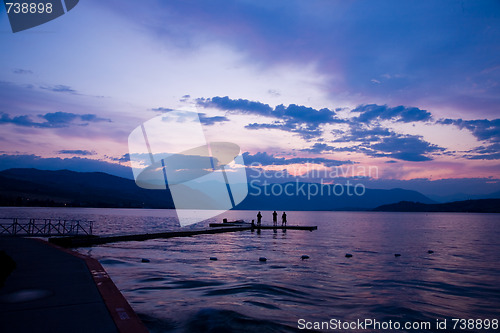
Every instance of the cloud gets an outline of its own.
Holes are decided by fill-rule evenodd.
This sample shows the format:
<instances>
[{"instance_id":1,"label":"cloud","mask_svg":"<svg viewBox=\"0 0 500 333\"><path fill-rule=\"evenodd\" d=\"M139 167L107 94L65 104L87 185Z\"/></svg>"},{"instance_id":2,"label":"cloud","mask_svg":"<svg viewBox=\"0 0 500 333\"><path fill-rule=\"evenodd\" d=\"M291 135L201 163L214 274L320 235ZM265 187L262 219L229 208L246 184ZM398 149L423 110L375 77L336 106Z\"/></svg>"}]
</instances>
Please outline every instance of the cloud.
<instances>
[{"instance_id":1,"label":"cloud","mask_svg":"<svg viewBox=\"0 0 500 333\"><path fill-rule=\"evenodd\" d=\"M201 123L207 126L210 126L216 124L214 123L230 121L227 117L223 116L213 116L211 117L206 115L206 113L198 113L199 118ZM170 112L175 110L170 108L158 107L159 108L154 108L151 110L164 113ZM184 95L183 98L189 98L190 96L188 95Z\"/></svg>"},{"instance_id":2,"label":"cloud","mask_svg":"<svg viewBox=\"0 0 500 333\"><path fill-rule=\"evenodd\" d=\"M96 153L95 151L81 150L60 150L56 153L60 154L64 154L79 155L83 156L96 155Z\"/></svg>"},{"instance_id":3,"label":"cloud","mask_svg":"<svg viewBox=\"0 0 500 333\"><path fill-rule=\"evenodd\" d=\"M351 122L349 131L346 133L342 133L342 137L339 138L333 141L336 142L373 142L380 141L381 137L386 137L391 135L392 133L389 129L378 126L371 128L367 128L357 124ZM335 132L338 134L340 132Z\"/></svg>"},{"instance_id":4,"label":"cloud","mask_svg":"<svg viewBox=\"0 0 500 333\"><path fill-rule=\"evenodd\" d=\"M48 113L37 116L45 121L43 122L37 122L32 120L29 116L25 115L12 117L8 114L4 113L0 113L0 124L6 124L10 123L18 126L40 128L57 128L68 127L72 125L85 126L90 122L111 122L111 120L106 118L101 118L94 114L78 114L58 111L60 112Z\"/></svg>"},{"instance_id":5,"label":"cloud","mask_svg":"<svg viewBox=\"0 0 500 333\"><path fill-rule=\"evenodd\" d=\"M475 120L449 119L442 119L437 121L438 124L449 125L455 125L461 129L465 128L469 130L478 140L486 140L492 142L500 142L500 119L489 120L485 119Z\"/></svg>"},{"instance_id":6,"label":"cloud","mask_svg":"<svg viewBox=\"0 0 500 333\"><path fill-rule=\"evenodd\" d=\"M276 106L274 112L277 117L282 118L290 122L299 123L304 123L317 125L331 123L339 123L344 121L335 117L336 113L334 111L324 108L319 110L309 107L291 104L287 107L280 105Z\"/></svg>"},{"instance_id":7,"label":"cloud","mask_svg":"<svg viewBox=\"0 0 500 333\"><path fill-rule=\"evenodd\" d=\"M29 70L23 69L18 68L18 69L13 70L13 73L18 74L33 74L33 71Z\"/></svg>"},{"instance_id":8,"label":"cloud","mask_svg":"<svg viewBox=\"0 0 500 333\"><path fill-rule=\"evenodd\" d=\"M318 137L322 134L322 130L317 127L313 125L308 125L300 126L300 124L288 121L283 122L275 122L271 124L261 123L252 123L245 126L245 128L250 129L256 130L261 129L277 129L289 132L296 133L306 140L309 140L313 138Z\"/></svg>"},{"instance_id":9,"label":"cloud","mask_svg":"<svg viewBox=\"0 0 500 333\"><path fill-rule=\"evenodd\" d=\"M413 122L426 121L431 120L432 117L430 112L414 107L397 106L392 108L385 105L370 104L366 105L360 105L350 112L359 113L361 114L354 120L363 123L368 123L374 120L394 120L398 122L406 122L404 123Z\"/></svg>"},{"instance_id":10,"label":"cloud","mask_svg":"<svg viewBox=\"0 0 500 333\"><path fill-rule=\"evenodd\" d=\"M493 160L500 159L500 143L495 143L488 146L481 146L471 150L466 154L464 156L465 158L475 160Z\"/></svg>"},{"instance_id":11,"label":"cloud","mask_svg":"<svg viewBox=\"0 0 500 333\"><path fill-rule=\"evenodd\" d=\"M113 161L122 162L129 162L130 160L130 155L131 154L127 153L118 158L105 155L105 157Z\"/></svg>"},{"instance_id":12,"label":"cloud","mask_svg":"<svg viewBox=\"0 0 500 333\"><path fill-rule=\"evenodd\" d=\"M223 97L214 97L206 99L202 98L197 100L197 104L204 107L211 107L240 114L252 114L282 119L290 122L316 124L316 125L337 122L342 122L342 120L335 118L336 112L325 108L319 110L309 107L293 104L286 106L282 104L275 107L274 109L267 104L256 101L252 101L245 99L232 99L227 96Z\"/></svg>"},{"instance_id":13,"label":"cloud","mask_svg":"<svg viewBox=\"0 0 500 333\"><path fill-rule=\"evenodd\" d=\"M435 123L446 125L454 125L461 129L467 129L480 141L485 141L491 144L488 146L481 146L468 152L464 157L468 159L478 159L489 160L500 159L500 119L489 120L485 119L473 120L451 119L441 119Z\"/></svg>"},{"instance_id":14,"label":"cloud","mask_svg":"<svg viewBox=\"0 0 500 333\"><path fill-rule=\"evenodd\" d=\"M71 86L61 85L57 85L53 86L40 86L41 89L49 90L50 91L63 93L76 94L80 94L75 90L70 87Z\"/></svg>"},{"instance_id":15,"label":"cloud","mask_svg":"<svg viewBox=\"0 0 500 333\"><path fill-rule=\"evenodd\" d=\"M378 138L376 143L372 143L371 140L366 140L360 144L348 147L337 147L323 143L315 143L311 148L301 149L304 151L318 154L326 151L335 152L354 152L363 153L369 156L378 157L386 157L405 161L416 162L420 162L432 160L427 154L437 152L441 152L446 149L423 140L421 136L405 135L390 132L390 135Z\"/></svg>"},{"instance_id":16,"label":"cloud","mask_svg":"<svg viewBox=\"0 0 500 333\"><path fill-rule=\"evenodd\" d=\"M167 112L174 111L174 109L161 107L157 107L159 108L155 108L151 109L152 111L163 112Z\"/></svg>"},{"instance_id":17,"label":"cloud","mask_svg":"<svg viewBox=\"0 0 500 333\"><path fill-rule=\"evenodd\" d=\"M3 170L13 168L35 168L45 170L57 170L66 169L74 171L87 172L103 172L125 178L133 179L132 171L130 167L98 160L78 157L66 158L44 158L37 155L14 155L2 154L0 157L0 170Z\"/></svg>"},{"instance_id":18,"label":"cloud","mask_svg":"<svg viewBox=\"0 0 500 333\"><path fill-rule=\"evenodd\" d=\"M189 100L191 97L189 94L185 94L187 95L183 95L179 101L181 102L185 102Z\"/></svg>"},{"instance_id":19,"label":"cloud","mask_svg":"<svg viewBox=\"0 0 500 333\"><path fill-rule=\"evenodd\" d=\"M319 164L323 164L326 166L337 166L349 163L353 163L350 161L343 161L335 160L324 158L310 158L296 157L287 159L283 157L277 157L272 154L268 154L267 152L259 152L253 155L247 152L246 151L243 155L246 165L250 165L253 163L258 163L264 166L273 165L282 165L301 164L308 163Z\"/></svg>"},{"instance_id":20,"label":"cloud","mask_svg":"<svg viewBox=\"0 0 500 333\"><path fill-rule=\"evenodd\" d=\"M367 149L364 152L369 155L377 157L388 157L406 161L419 162L433 160L425 154L439 151L443 151L445 149L425 141L419 136L394 134L389 137L382 138L381 142L364 147Z\"/></svg>"},{"instance_id":21,"label":"cloud","mask_svg":"<svg viewBox=\"0 0 500 333\"><path fill-rule=\"evenodd\" d=\"M467 113L473 112L493 115L497 113L500 97L498 82L500 73L496 68L500 53L497 46L500 35L498 15L500 5L498 1L456 1L451 3L433 1L422 3L392 0L381 5L378 1L317 2L313 5L299 1L290 1L285 8L275 1L260 2L250 1L239 1L232 7L220 1L206 3L178 2L165 2L155 15L156 19L143 20L156 36L162 36L165 43L174 42L185 47L194 49L203 41L224 43L244 54L249 62L255 63L264 70L283 64L296 64L300 66L314 62L318 74L327 74L330 78L323 88L334 99L346 94L356 104L382 99L392 104L443 106ZM167 18L176 29L165 27L162 23ZM476 109L470 111L475 102ZM135 14L136 8L130 9Z\"/></svg>"},{"instance_id":22,"label":"cloud","mask_svg":"<svg viewBox=\"0 0 500 333\"><path fill-rule=\"evenodd\" d=\"M293 104L286 106L282 104L275 107L274 109L267 104L255 101L251 101L246 99L232 99L227 96L223 97L203 98L197 100L198 105L204 107L211 107L232 113L243 114L251 114L280 119L272 123L252 123L247 125L246 128L251 129L276 129L296 133L307 140L321 135L323 131L320 127L320 125L332 123L341 123L345 121L336 117L336 112L325 108L319 110L309 107Z\"/></svg>"},{"instance_id":23,"label":"cloud","mask_svg":"<svg viewBox=\"0 0 500 333\"><path fill-rule=\"evenodd\" d=\"M329 151L332 152L356 152L361 150L360 146L346 147L336 147L323 143L316 142L312 147L308 148L301 149L301 151L306 152L318 154Z\"/></svg>"},{"instance_id":24,"label":"cloud","mask_svg":"<svg viewBox=\"0 0 500 333\"><path fill-rule=\"evenodd\" d=\"M221 97L216 96L208 99L202 98L197 99L197 105L204 107L211 107L227 111L235 111L241 114L254 114L268 116L272 116L271 113L273 110L268 104L252 101L245 99L231 99L227 96Z\"/></svg>"},{"instance_id":25,"label":"cloud","mask_svg":"<svg viewBox=\"0 0 500 333\"><path fill-rule=\"evenodd\" d=\"M216 123L221 122L225 122L230 120L227 117L223 116L215 116L209 117L204 113L199 113L199 118L201 123L208 126L213 125Z\"/></svg>"}]
</instances>

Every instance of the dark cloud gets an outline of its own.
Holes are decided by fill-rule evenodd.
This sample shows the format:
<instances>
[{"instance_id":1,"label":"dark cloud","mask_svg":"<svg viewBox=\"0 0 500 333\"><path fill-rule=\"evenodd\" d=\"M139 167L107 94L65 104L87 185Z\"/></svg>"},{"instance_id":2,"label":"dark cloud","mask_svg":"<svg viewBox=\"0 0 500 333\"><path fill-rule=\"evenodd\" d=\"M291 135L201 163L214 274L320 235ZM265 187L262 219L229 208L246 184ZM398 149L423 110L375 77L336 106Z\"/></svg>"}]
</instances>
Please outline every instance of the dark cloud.
<instances>
[{"instance_id":1,"label":"dark cloud","mask_svg":"<svg viewBox=\"0 0 500 333\"><path fill-rule=\"evenodd\" d=\"M340 123L345 121L336 117L336 112L325 108L319 110L309 107L293 104L287 106L281 105L276 106L274 109L267 104L243 99L231 99L226 96L224 97L215 97L207 99L203 98L197 100L198 105L205 107L213 107L224 111L241 114L252 114L279 119L273 123L253 123L246 126L249 129L278 129L299 134L305 139L309 139L320 136L322 132L320 125L331 123Z\"/></svg>"},{"instance_id":2,"label":"dark cloud","mask_svg":"<svg viewBox=\"0 0 500 333\"><path fill-rule=\"evenodd\" d=\"M37 116L45 121L41 122L33 121L28 115L16 116L12 117L8 114L4 113L0 113L0 124L6 124L10 123L19 126L39 128L58 128L67 127L73 125L86 126L90 122L111 122L111 119L101 118L94 114L77 114L58 111L60 112L48 113Z\"/></svg>"},{"instance_id":3,"label":"dark cloud","mask_svg":"<svg viewBox=\"0 0 500 333\"><path fill-rule=\"evenodd\" d=\"M231 99L227 96L221 97L216 96L208 99L202 98L197 99L197 105L204 107L211 107L227 111L235 111L242 114L255 114L268 116L272 116L271 113L273 110L268 104L252 101L244 99Z\"/></svg>"},{"instance_id":4,"label":"dark cloud","mask_svg":"<svg viewBox=\"0 0 500 333\"><path fill-rule=\"evenodd\" d=\"M111 120L110 119L98 117L97 115L93 114L82 114L84 115L80 115L80 117L82 121L95 122L100 122L102 121L107 122L111 122Z\"/></svg>"},{"instance_id":5,"label":"dark cloud","mask_svg":"<svg viewBox=\"0 0 500 333\"><path fill-rule=\"evenodd\" d=\"M18 69L13 70L13 73L18 74L33 74L33 71L29 70L23 69L18 68Z\"/></svg>"},{"instance_id":6,"label":"dark cloud","mask_svg":"<svg viewBox=\"0 0 500 333\"><path fill-rule=\"evenodd\" d=\"M433 159L425 155L434 152L442 151L445 149L425 141L420 136L404 135L399 135L395 134L388 137L382 138L381 142L364 147L366 148L365 153L372 156L379 157L388 157L401 160L408 161L418 162L431 160Z\"/></svg>"},{"instance_id":7,"label":"dark cloud","mask_svg":"<svg viewBox=\"0 0 500 333\"><path fill-rule=\"evenodd\" d=\"M199 118L201 123L208 126L213 125L216 123L221 122L225 122L230 120L227 117L223 116L215 116L209 117L204 113L199 113Z\"/></svg>"},{"instance_id":8,"label":"dark cloud","mask_svg":"<svg viewBox=\"0 0 500 333\"><path fill-rule=\"evenodd\" d=\"M213 107L221 110L233 112L241 114L252 114L261 115L297 123L305 123L318 125L321 124L339 122L343 122L342 120L335 117L336 113L326 108L318 110L313 108L294 104L291 104L287 106L281 105L276 106L274 109L268 105L260 102L243 99L231 99L227 96L223 97L215 97L207 99L202 98L197 100L198 105L205 107Z\"/></svg>"},{"instance_id":9,"label":"dark cloud","mask_svg":"<svg viewBox=\"0 0 500 333\"><path fill-rule=\"evenodd\" d=\"M60 127L72 122L76 120L81 117L78 115L73 113L63 112L57 112L53 113L48 113L44 115L39 115L39 117L44 119L47 121L47 125L43 125L45 126L50 127Z\"/></svg>"},{"instance_id":10,"label":"dark cloud","mask_svg":"<svg viewBox=\"0 0 500 333\"><path fill-rule=\"evenodd\" d=\"M264 166L273 165L281 165L302 164L307 163L322 164L326 166L337 166L345 164L351 163L353 162L347 161L343 161L335 160L324 158L313 158L297 157L291 158L277 157L272 154L268 154L267 152L259 152L253 155L247 152L244 152L243 157L247 166L251 165L253 163L258 163Z\"/></svg>"},{"instance_id":11,"label":"dark cloud","mask_svg":"<svg viewBox=\"0 0 500 333\"><path fill-rule=\"evenodd\" d=\"M414 107L397 106L392 108L385 105L370 104L366 105L360 105L350 112L359 113L361 114L354 120L363 123L368 123L374 120L391 120L399 122L406 122L404 123L413 122L426 121L431 120L432 117L430 112Z\"/></svg>"},{"instance_id":12,"label":"dark cloud","mask_svg":"<svg viewBox=\"0 0 500 333\"><path fill-rule=\"evenodd\" d=\"M246 54L249 61L254 61L263 71L276 65L289 64L299 66L314 63L318 73L335 73L330 80L324 83L324 88L334 99L342 94L351 96L361 103L382 99L393 105L437 105L467 113L475 106L473 113L497 115L500 96L498 61L500 54L498 43L500 39L500 21L498 17L500 1L430 1L420 2L391 0L382 2L374 1L358 1L316 2L288 1L286 7L275 1L239 1L235 6L228 6L222 1L213 1L194 5L192 1L162 3L168 16L157 10L158 20L144 19L147 29L151 29L168 43L175 42L188 48L198 46L200 38L219 41ZM162 23L167 18L176 29L166 27ZM135 16L137 8L131 10Z\"/></svg>"},{"instance_id":13,"label":"dark cloud","mask_svg":"<svg viewBox=\"0 0 500 333\"><path fill-rule=\"evenodd\" d=\"M336 132L336 134L341 134L341 137L333 141L336 142L375 142L380 141L380 138L389 136L393 133L389 129L378 126L372 128L368 128L358 124L352 122L350 125L350 130L346 133Z\"/></svg>"},{"instance_id":14,"label":"dark cloud","mask_svg":"<svg viewBox=\"0 0 500 333\"><path fill-rule=\"evenodd\" d=\"M312 153L319 154L323 152L358 152L362 150L362 147L358 146L346 147L335 147L324 143L316 142L312 147L303 149L301 151Z\"/></svg>"},{"instance_id":15,"label":"dark cloud","mask_svg":"<svg viewBox=\"0 0 500 333\"><path fill-rule=\"evenodd\" d=\"M53 86L42 86L39 88L55 92L67 93L72 94L78 94L78 92L70 87L71 86L61 85L57 85Z\"/></svg>"},{"instance_id":16,"label":"dark cloud","mask_svg":"<svg viewBox=\"0 0 500 333\"><path fill-rule=\"evenodd\" d=\"M286 119L289 121L297 123L304 123L317 125L329 123L338 123L343 121L335 117L336 113L326 108L318 110L309 107L290 104L287 108L283 105L279 105L275 108L274 113L277 117Z\"/></svg>"},{"instance_id":17,"label":"dark cloud","mask_svg":"<svg viewBox=\"0 0 500 333\"><path fill-rule=\"evenodd\" d=\"M478 140L487 140L491 142L500 142L500 119L489 120L485 119L475 120L449 119L441 119L436 123L447 125L455 125L461 129L465 128L469 130Z\"/></svg>"},{"instance_id":18,"label":"dark cloud","mask_svg":"<svg viewBox=\"0 0 500 333\"><path fill-rule=\"evenodd\" d=\"M427 155L433 153L442 153L446 150L423 140L421 136L408 135L398 134L387 128L381 126L378 122L374 122L375 119L380 120L387 120L407 122L425 120L430 120L431 116L429 112L415 108L410 108L400 107L392 108L371 104L372 105L361 106L352 111L362 113L359 117L349 120L349 127L346 131L337 129L332 132L338 137L331 143L353 143L348 147L338 147L321 142L316 142L312 147L302 150L314 153L320 153L325 151L336 152L354 152L363 153L369 156L378 157L387 157L400 160L416 162L427 161L433 159Z\"/></svg>"},{"instance_id":19,"label":"dark cloud","mask_svg":"<svg viewBox=\"0 0 500 333\"><path fill-rule=\"evenodd\" d=\"M120 157L116 157L105 155L103 156L112 161L123 163L124 162L130 162L130 155L128 152Z\"/></svg>"},{"instance_id":20,"label":"dark cloud","mask_svg":"<svg viewBox=\"0 0 500 333\"><path fill-rule=\"evenodd\" d=\"M130 155L131 154L127 153L118 158L105 155L105 157L113 161L122 162L129 162L130 160Z\"/></svg>"},{"instance_id":21,"label":"dark cloud","mask_svg":"<svg viewBox=\"0 0 500 333\"><path fill-rule=\"evenodd\" d=\"M252 123L245 126L245 128L257 130L258 129L277 129L285 131L299 134L303 139L309 140L318 137L322 134L322 130L315 126L307 124L303 125L299 124L289 121L281 122L278 121L271 124L261 123Z\"/></svg>"},{"instance_id":22,"label":"dark cloud","mask_svg":"<svg viewBox=\"0 0 500 333\"><path fill-rule=\"evenodd\" d=\"M489 120L485 119L473 120L451 119L442 119L436 122L445 125L454 125L461 129L467 129L480 141L485 141L491 144L487 146L481 146L470 151L463 157L470 159L478 159L489 160L500 159L500 119Z\"/></svg>"},{"instance_id":23,"label":"dark cloud","mask_svg":"<svg viewBox=\"0 0 500 333\"><path fill-rule=\"evenodd\" d=\"M476 160L493 160L500 159L500 143L495 143L488 146L481 146L471 150L467 152L468 153L463 156L466 158Z\"/></svg>"},{"instance_id":24,"label":"dark cloud","mask_svg":"<svg viewBox=\"0 0 500 333\"><path fill-rule=\"evenodd\" d=\"M372 143L369 139L359 144L348 147L337 147L323 143L316 143L310 148L302 149L304 151L318 154L324 152L354 152L363 153L370 156L377 157L387 157L399 160L415 162L419 162L433 160L426 154L441 152L445 149L423 140L421 136L403 135L390 132L390 135L377 138L376 143Z\"/></svg>"},{"instance_id":25,"label":"dark cloud","mask_svg":"<svg viewBox=\"0 0 500 333\"><path fill-rule=\"evenodd\" d=\"M152 111L163 112L167 112L174 111L174 109L161 107L157 107L159 108L155 108L151 109Z\"/></svg>"},{"instance_id":26,"label":"dark cloud","mask_svg":"<svg viewBox=\"0 0 500 333\"><path fill-rule=\"evenodd\" d=\"M134 179L131 168L121 165L113 163L109 163L104 161L78 157L66 158L45 158L35 155L14 155L2 154L0 157L0 170L3 170L13 168L35 168L45 170L59 170L64 169L83 172L102 172L130 179Z\"/></svg>"},{"instance_id":27,"label":"dark cloud","mask_svg":"<svg viewBox=\"0 0 500 333\"><path fill-rule=\"evenodd\" d=\"M96 153L95 151L83 150L60 150L56 153L62 154L79 155L83 156L96 155Z\"/></svg>"}]
</instances>

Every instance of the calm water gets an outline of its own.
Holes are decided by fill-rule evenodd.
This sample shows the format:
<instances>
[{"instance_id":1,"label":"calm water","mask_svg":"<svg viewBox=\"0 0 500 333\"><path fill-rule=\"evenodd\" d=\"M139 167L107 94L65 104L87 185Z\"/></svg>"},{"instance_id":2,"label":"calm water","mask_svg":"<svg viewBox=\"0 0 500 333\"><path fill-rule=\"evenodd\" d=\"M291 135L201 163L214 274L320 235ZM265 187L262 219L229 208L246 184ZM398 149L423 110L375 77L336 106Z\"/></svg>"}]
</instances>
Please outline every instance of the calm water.
<instances>
[{"instance_id":1,"label":"calm water","mask_svg":"<svg viewBox=\"0 0 500 333\"><path fill-rule=\"evenodd\" d=\"M78 250L98 259L152 332L285 332L297 330L299 318L310 322L336 319L347 321L370 319L398 322L427 321L432 323L432 330L409 330L410 332L435 331L435 319L447 319L447 331L451 331L451 318L500 319L500 214L320 212L288 212L289 225L318 225L318 231L280 231L244 232L111 244ZM94 219L96 234L147 232L176 229L175 212L168 210L144 210L48 208L1 208L0 216L56 217ZM222 217L251 220L256 212L233 211L211 221L221 221ZM272 212L263 212L265 223L270 223ZM259 257L267 257L267 263L259 262ZM150 259L150 263L141 263L142 258ZM346 258L345 253L351 253L353 258ZM303 254L311 257L301 261ZM218 257L217 261L208 260L213 256ZM473 329L456 331L480 331ZM384 330L364 330L380 332Z\"/></svg>"}]
</instances>

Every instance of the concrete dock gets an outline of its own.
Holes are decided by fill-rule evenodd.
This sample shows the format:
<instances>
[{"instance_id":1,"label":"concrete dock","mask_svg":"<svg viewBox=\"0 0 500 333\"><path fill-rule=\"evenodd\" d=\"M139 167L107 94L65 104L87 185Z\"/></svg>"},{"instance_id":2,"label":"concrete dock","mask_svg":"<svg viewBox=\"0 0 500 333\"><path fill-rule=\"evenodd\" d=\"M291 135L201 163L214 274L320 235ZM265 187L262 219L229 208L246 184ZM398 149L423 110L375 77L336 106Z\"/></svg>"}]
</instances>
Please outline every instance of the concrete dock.
<instances>
[{"instance_id":1,"label":"concrete dock","mask_svg":"<svg viewBox=\"0 0 500 333\"><path fill-rule=\"evenodd\" d=\"M155 233L121 235L105 236L93 236L57 237L49 238L49 242L65 248L84 247L102 244L127 241L142 241L152 239L166 238L183 237L187 237L205 234L213 234L251 230L267 230L271 229L278 230L303 230L312 231L317 229L317 226L265 226L263 225L259 227L255 226L253 227L247 224L240 226L213 227L208 229L174 231Z\"/></svg>"},{"instance_id":2,"label":"concrete dock","mask_svg":"<svg viewBox=\"0 0 500 333\"><path fill-rule=\"evenodd\" d=\"M107 333L112 332L130 333L148 331L109 277L98 261L89 257L60 248L40 240L14 237L0 237L0 251L4 251L17 265L6 279L4 286L0 288L0 332L62 332L66 333L79 332Z\"/></svg>"}]
</instances>

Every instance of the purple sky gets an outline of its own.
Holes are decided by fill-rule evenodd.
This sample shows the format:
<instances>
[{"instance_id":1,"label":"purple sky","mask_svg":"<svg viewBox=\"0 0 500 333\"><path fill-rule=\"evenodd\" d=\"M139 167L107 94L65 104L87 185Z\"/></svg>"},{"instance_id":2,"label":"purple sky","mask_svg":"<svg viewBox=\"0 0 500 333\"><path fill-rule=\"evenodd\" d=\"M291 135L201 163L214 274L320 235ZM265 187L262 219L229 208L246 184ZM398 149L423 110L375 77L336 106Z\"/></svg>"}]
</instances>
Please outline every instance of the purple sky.
<instances>
[{"instance_id":1,"label":"purple sky","mask_svg":"<svg viewBox=\"0 0 500 333\"><path fill-rule=\"evenodd\" d=\"M483 194L500 190L500 1L150 1L146 2L82 0L72 11L49 23L13 34L4 7L0 11L0 170L12 167L65 168L81 171L103 171L131 178L127 157L127 138L131 131L145 121L171 109L195 110L201 113L208 139L236 142L246 154L246 160L263 164L264 169L303 175L302 165L318 171L345 166L377 166L378 178L367 180L367 187L401 187L414 189L438 196L456 193Z\"/></svg>"}]
</instances>

